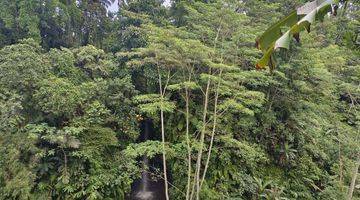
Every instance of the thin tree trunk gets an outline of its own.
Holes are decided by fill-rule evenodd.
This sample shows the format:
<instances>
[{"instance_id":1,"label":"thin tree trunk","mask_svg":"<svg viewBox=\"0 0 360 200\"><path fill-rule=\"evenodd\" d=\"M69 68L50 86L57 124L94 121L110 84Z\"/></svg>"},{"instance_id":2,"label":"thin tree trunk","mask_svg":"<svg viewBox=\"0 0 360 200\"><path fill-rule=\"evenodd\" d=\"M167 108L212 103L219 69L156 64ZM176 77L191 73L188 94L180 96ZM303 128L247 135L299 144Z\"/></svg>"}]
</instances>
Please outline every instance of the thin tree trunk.
<instances>
[{"instance_id":1,"label":"thin tree trunk","mask_svg":"<svg viewBox=\"0 0 360 200\"><path fill-rule=\"evenodd\" d=\"M343 183L343 165L341 151L341 143L339 139L338 141L338 147L339 151L338 149L339 153L338 155L339 157L339 182L342 187Z\"/></svg>"},{"instance_id":2,"label":"thin tree trunk","mask_svg":"<svg viewBox=\"0 0 360 200\"><path fill-rule=\"evenodd\" d=\"M352 179L349 190L348 195L348 196L347 200L352 200L353 193L354 191L357 178L358 172L360 165L360 154L359 152L356 164L353 172Z\"/></svg>"},{"instance_id":3,"label":"thin tree trunk","mask_svg":"<svg viewBox=\"0 0 360 200\"><path fill-rule=\"evenodd\" d=\"M164 122L164 118L163 111L162 108L160 112L161 114L161 128L162 140L163 158L163 166L164 176L164 180L165 190L166 200L169 200L168 187L167 171L166 162L166 154L165 143L165 139Z\"/></svg>"},{"instance_id":4,"label":"thin tree trunk","mask_svg":"<svg viewBox=\"0 0 360 200\"><path fill-rule=\"evenodd\" d=\"M186 200L189 200L190 198L191 176L191 171L192 173L191 164L192 164L191 159L191 150L189 132L189 125L190 121L189 117L189 92L188 88L185 88L185 94L186 92L185 96L186 108L186 138L188 153L188 172L187 185L186 196ZM190 81L191 73L190 73L189 77L189 81Z\"/></svg>"},{"instance_id":5,"label":"thin tree trunk","mask_svg":"<svg viewBox=\"0 0 360 200\"><path fill-rule=\"evenodd\" d=\"M190 194L191 176L191 149L190 145L189 130L189 93L187 88L186 90L186 125L186 138L188 153L188 172L187 187L186 196L186 200L189 200Z\"/></svg>"},{"instance_id":6,"label":"thin tree trunk","mask_svg":"<svg viewBox=\"0 0 360 200\"><path fill-rule=\"evenodd\" d=\"M161 105L160 109L161 131L162 141L162 149L163 169L164 180L165 192L166 200L169 200L168 187L167 171L166 162L166 155L165 142L165 138L164 119L164 114L162 106ZM162 80L159 67L158 66L159 83L160 95L163 101L164 97L165 91L163 91L162 84ZM166 89L166 86L165 87Z\"/></svg>"},{"instance_id":7,"label":"thin tree trunk","mask_svg":"<svg viewBox=\"0 0 360 200\"><path fill-rule=\"evenodd\" d=\"M207 84L205 92L204 109L203 114L203 119L202 123L203 123L201 132L200 137L200 147L197 159L196 168L196 173L195 175L196 179L195 184L196 182L196 199L199 200L200 188L200 174L202 155L204 146L204 142L206 129L206 123L207 116L208 104L210 89L210 83L211 85L210 77L207 82Z\"/></svg>"},{"instance_id":8,"label":"thin tree trunk","mask_svg":"<svg viewBox=\"0 0 360 200\"><path fill-rule=\"evenodd\" d=\"M199 183L201 164L202 151L204 144L204 139L206 128L206 118L207 114L208 100L210 85L210 79L208 79L208 80L205 92L204 108L203 113L203 125L200 138L200 148L198 152L197 160L195 168L195 173L193 181L192 191L191 192L190 199L193 199L194 194L196 194L196 199L200 198L199 197L199 193L200 185Z\"/></svg>"},{"instance_id":9,"label":"thin tree trunk","mask_svg":"<svg viewBox=\"0 0 360 200\"><path fill-rule=\"evenodd\" d=\"M203 113L203 126L200 135L200 148L198 153L195 171L194 181L193 185L193 189L191 194L190 199L192 199L195 189L195 185L196 187L196 199L199 200L200 190L201 190L200 183L200 175L202 156L204 146L204 142L207 122L206 121L207 117L207 113L209 97L211 81L209 77L208 79L205 92L204 108ZM214 52L216 49L216 47L221 28L221 23L218 29L216 36L214 40ZM211 67L209 70L209 74L211 74Z\"/></svg>"},{"instance_id":10,"label":"thin tree trunk","mask_svg":"<svg viewBox=\"0 0 360 200\"><path fill-rule=\"evenodd\" d=\"M211 153L213 145L214 138L216 130L217 120L217 109L219 93L219 88L221 83L219 82L217 86L216 93L215 91L214 109L213 120L213 124L211 136L210 144L209 148L205 165L204 170L200 184L200 188L201 188L203 183L205 179L206 174L208 167L211 155ZM219 76L220 77L221 77L222 71L221 69Z\"/></svg>"}]
</instances>

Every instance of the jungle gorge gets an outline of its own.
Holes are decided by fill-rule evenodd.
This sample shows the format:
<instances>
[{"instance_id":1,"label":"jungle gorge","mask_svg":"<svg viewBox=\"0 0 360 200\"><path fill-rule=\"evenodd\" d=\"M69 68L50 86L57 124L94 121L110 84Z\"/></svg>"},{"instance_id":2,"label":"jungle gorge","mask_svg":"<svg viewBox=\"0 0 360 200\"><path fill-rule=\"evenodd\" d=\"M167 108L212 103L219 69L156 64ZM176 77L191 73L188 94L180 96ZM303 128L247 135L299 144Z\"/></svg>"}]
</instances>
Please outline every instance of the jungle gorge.
<instances>
[{"instance_id":1,"label":"jungle gorge","mask_svg":"<svg viewBox=\"0 0 360 200\"><path fill-rule=\"evenodd\" d=\"M360 0L168 0L0 0L0 200L120 200L124 199L247 200L360 200L360 40Z\"/></svg>"}]
</instances>

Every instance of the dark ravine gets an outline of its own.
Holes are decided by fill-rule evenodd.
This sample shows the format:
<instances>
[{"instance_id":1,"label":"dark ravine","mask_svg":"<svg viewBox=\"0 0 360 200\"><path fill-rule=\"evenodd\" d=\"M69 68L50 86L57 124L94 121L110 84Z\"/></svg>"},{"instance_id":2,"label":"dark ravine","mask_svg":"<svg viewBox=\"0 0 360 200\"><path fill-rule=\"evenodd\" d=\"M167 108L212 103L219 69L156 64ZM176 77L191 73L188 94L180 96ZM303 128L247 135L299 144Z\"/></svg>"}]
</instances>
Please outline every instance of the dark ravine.
<instances>
[{"instance_id":1,"label":"dark ravine","mask_svg":"<svg viewBox=\"0 0 360 200\"><path fill-rule=\"evenodd\" d=\"M152 173L154 173L154 169L161 161L161 157L156 157L150 160L147 156L143 156L142 159L143 170L142 174L141 179L137 180L133 183L132 188L131 194L129 200L161 200L165 199L164 183L162 179L152 177ZM141 126L141 134L138 142L143 142L149 140L155 140L153 125L151 120L147 119L147 120L142 121Z\"/></svg>"}]
</instances>

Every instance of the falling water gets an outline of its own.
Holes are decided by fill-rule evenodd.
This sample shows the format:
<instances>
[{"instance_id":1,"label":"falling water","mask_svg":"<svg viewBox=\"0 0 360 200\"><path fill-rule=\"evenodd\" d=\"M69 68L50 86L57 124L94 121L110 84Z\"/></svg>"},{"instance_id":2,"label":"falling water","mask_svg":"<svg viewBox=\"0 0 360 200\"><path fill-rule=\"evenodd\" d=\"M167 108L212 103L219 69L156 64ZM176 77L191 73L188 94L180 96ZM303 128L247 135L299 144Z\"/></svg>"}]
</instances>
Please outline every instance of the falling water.
<instances>
[{"instance_id":1,"label":"falling water","mask_svg":"<svg viewBox=\"0 0 360 200\"><path fill-rule=\"evenodd\" d=\"M137 199L146 200L144 199L149 200L154 198L154 196L153 192L149 190L149 171L148 173L149 159L148 160L147 156L143 156L142 163L143 161L143 169L142 176L140 184L141 184L141 190L137 192L136 197Z\"/></svg>"},{"instance_id":2,"label":"falling water","mask_svg":"<svg viewBox=\"0 0 360 200\"><path fill-rule=\"evenodd\" d=\"M145 154L142 158L142 174L141 179L134 183L131 198L131 200L160 200L165 199L164 192L164 184L162 180L155 180L150 176L151 171L151 167L152 163L161 161L161 159L157 158L150 160ZM152 139L153 135L152 122L151 120L144 120L142 123L140 141L143 142Z\"/></svg>"},{"instance_id":3,"label":"falling water","mask_svg":"<svg viewBox=\"0 0 360 200\"><path fill-rule=\"evenodd\" d=\"M141 189L136 195L136 197L137 199L146 200L144 199L148 200L153 199L153 194L150 190L149 192L149 174L148 170L149 166L149 160L147 156L145 154L142 158L142 164L143 162L142 171L142 176L140 184L141 185ZM149 140L149 133L150 131L149 122L144 122L143 138L143 141L145 141Z\"/></svg>"}]
</instances>

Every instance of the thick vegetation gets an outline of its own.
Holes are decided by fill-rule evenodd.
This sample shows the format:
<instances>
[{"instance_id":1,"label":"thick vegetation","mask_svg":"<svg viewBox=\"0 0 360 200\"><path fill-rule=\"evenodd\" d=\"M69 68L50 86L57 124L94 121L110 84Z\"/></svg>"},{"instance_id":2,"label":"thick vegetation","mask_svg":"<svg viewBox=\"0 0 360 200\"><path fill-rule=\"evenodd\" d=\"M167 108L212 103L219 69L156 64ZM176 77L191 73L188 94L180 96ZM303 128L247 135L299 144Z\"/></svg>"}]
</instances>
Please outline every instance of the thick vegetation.
<instances>
[{"instance_id":1,"label":"thick vegetation","mask_svg":"<svg viewBox=\"0 0 360 200\"><path fill-rule=\"evenodd\" d=\"M132 183L142 175L143 166L139 158L145 156L158 159L162 163L153 172L155 177L165 180L168 199L272 199L329 200L360 199L360 176L357 176L360 163L360 52L359 31L360 1L341 1L337 16L325 15L323 21L311 25L311 33L301 34L301 44L289 43L290 37L286 38L286 47L292 51L270 52L277 57L275 70L256 70L255 66L263 53L254 47L255 40L272 24L307 1L304 0L205 0L201 1L173 0L170 7L164 7L162 0L137 0L119 1L119 12L109 14L106 9L114 2L110 0L0 0L0 200L83 199L126 199L130 193ZM140 123L145 120L153 121L156 139L139 143ZM279 31L288 31L288 26Z\"/></svg>"}]
</instances>

